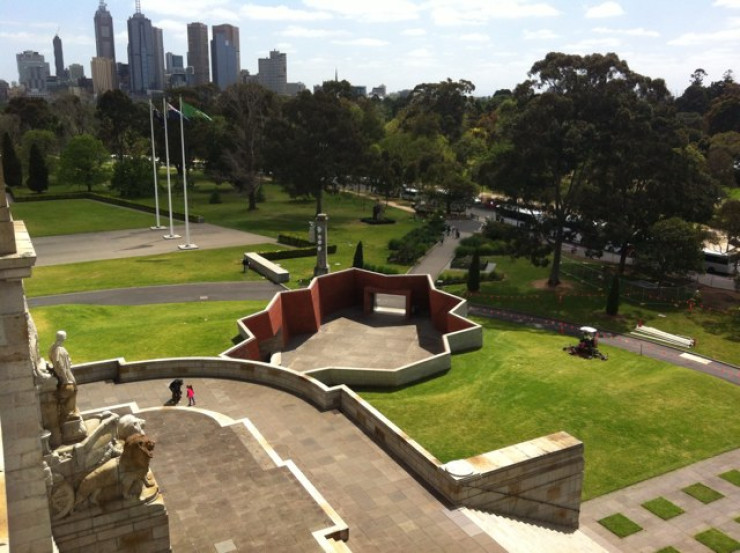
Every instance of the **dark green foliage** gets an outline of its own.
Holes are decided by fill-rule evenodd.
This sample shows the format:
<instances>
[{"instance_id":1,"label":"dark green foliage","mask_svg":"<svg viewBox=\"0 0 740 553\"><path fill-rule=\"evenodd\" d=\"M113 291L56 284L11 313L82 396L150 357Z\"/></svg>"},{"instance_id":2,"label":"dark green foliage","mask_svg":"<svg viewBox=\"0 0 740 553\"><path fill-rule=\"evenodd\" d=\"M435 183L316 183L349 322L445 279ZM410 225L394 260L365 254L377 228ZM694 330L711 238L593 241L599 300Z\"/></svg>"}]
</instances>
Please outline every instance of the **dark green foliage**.
<instances>
[{"instance_id":1,"label":"dark green foliage","mask_svg":"<svg viewBox=\"0 0 740 553\"><path fill-rule=\"evenodd\" d=\"M479 254L476 250L473 255L472 261L470 267L468 271L467 284L467 290L470 292L478 292L480 288L480 259Z\"/></svg>"},{"instance_id":2,"label":"dark green foliage","mask_svg":"<svg viewBox=\"0 0 740 553\"><path fill-rule=\"evenodd\" d=\"M71 139L62 153L60 159L58 179L63 183L71 185L85 186L88 192L92 192L92 187L105 181L109 177L104 165L108 158L108 154L101 141L88 134L82 134Z\"/></svg>"},{"instance_id":3,"label":"dark green foliage","mask_svg":"<svg viewBox=\"0 0 740 553\"><path fill-rule=\"evenodd\" d=\"M443 234L444 228L444 220L440 218L432 218L425 223L422 227L419 227L406 234L402 239L398 240L394 239L389 242L389 248L392 252L388 259L389 262L404 264L412 264L424 255L430 247L438 241Z\"/></svg>"},{"instance_id":4,"label":"dark green foliage","mask_svg":"<svg viewBox=\"0 0 740 553\"><path fill-rule=\"evenodd\" d=\"M214 190L211 194L209 198L209 204L220 204L223 202L222 201L219 190Z\"/></svg>"},{"instance_id":5,"label":"dark green foliage","mask_svg":"<svg viewBox=\"0 0 740 553\"><path fill-rule=\"evenodd\" d=\"M352 266L356 268L364 268L363 247L362 241L359 241L356 247L353 260Z\"/></svg>"},{"instance_id":6,"label":"dark green foliage","mask_svg":"<svg viewBox=\"0 0 740 553\"><path fill-rule=\"evenodd\" d=\"M619 276L615 274L612 279L611 285L607 299L606 309L606 313L609 315L614 316L618 314L620 299L620 287Z\"/></svg>"},{"instance_id":7,"label":"dark green foliage","mask_svg":"<svg viewBox=\"0 0 740 553\"><path fill-rule=\"evenodd\" d=\"M6 185L10 187L20 187L23 181L22 174L22 165L16 153L11 138L7 132L3 134L2 145L2 152L3 174Z\"/></svg>"},{"instance_id":8,"label":"dark green foliage","mask_svg":"<svg viewBox=\"0 0 740 553\"><path fill-rule=\"evenodd\" d=\"M43 154L36 143L31 146L29 157L29 172L27 180L27 187L34 192L40 193L48 189L49 181L48 169Z\"/></svg>"},{"instance_id":9,"label":"dark green foliage","mask_svg":"<svg viewBox=\"0 0 740 553\"><path fill-rule=\"evenodd\" d=\"M122 198L138 198L151 196L153 191L153 177L151 163L148 159L141 157L132 158L124 157L115 164L110 186L112 190L117 191Z\"/></svg>"}]
</instances>

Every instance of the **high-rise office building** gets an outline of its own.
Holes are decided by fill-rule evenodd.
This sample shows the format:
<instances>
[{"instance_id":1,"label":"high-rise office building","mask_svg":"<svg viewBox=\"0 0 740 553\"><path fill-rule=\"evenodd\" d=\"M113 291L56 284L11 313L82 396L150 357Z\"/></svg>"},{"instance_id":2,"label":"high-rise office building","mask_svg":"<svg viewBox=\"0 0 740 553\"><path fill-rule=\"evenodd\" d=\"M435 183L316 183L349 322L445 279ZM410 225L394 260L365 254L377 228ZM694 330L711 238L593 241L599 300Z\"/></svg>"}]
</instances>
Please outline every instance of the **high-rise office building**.
<instances>
[{"instance_id":1,"label":"high-rise office building","mask_svg":"<svg viewBox=\"0 0 740 553\"><path fill-rule=\"evenodd\" d=\"M188 24L187 29L188 45L187 60L188 66L193 67L194 80L193 85L209 84L210 80L210 74L208 48L208 29L206 25L198 22Z\"/></svg>"},{"instance_id":2,"label":"high-rise office building","mask_svg":"<svg viewBox=\"0 0 740 553\"><path fill-rule=\"evenodd\" d=\"M115 46L112 15L107 11L107 6L104 0L100 0L100 3L94 17L94 22L96 42L96 56L113 60L115 66Z\"/></svg>"},{"instance_id":3,"label":"high-rise office building","mask_svg":"<svg viewBox=\"0 0 740 553\"><path fill-rule=\"evenodd\" d=\"M239 40L239 28L228 24L223 24L212 27L211 53L213 81L222 90L229 86L238 82L240 67Z\"/></svg>"},{"instance_id":4,"label":"high-rise office building","mask_svg":"<svg viewBox=\"0 0 740 553\"><path fill-rule=\"evenodd\" d=\"M155 81L155 89L161 90L164 89L165 81L164 55L163 38L163 34L162 29L156 27L152 27L154 35L154 47Z\"/></svg>"},{"instance_id":5,"label":"high-rise office building","mask_svg":"<svg viewBox=\"0 0 740 553\"><path fill-rule=\"evenodd\" d=\"M65 79L64 64L63 55L63 51L61 38L56 34L53 39L53 46L55 66L55 74L57 79L61 80Z\"/></svg>"},{"instance_id":6,"label":"high-rise office building","mask_svg":"<svg viewBox=\"0 0 740 553\"><path fill-rule=\"evenodd\" d=\"M183 56L167 52L166 55L166 67L165 80L171 88L174 88L187 85L187 74L185 69Z\"/></svg>"},{"instance_id":7,"label":"high-rise office building","mask_svg":"<svg viewBox=\"0 0 740 553\"><path fill-rule=\"evenodd\" d=\"M135 14L128 19L128 53L130 84L130 89L133 95L145 95L149 89L161 89L157 82L157 71L156 54L158 49L156 45L155 34L150 20L141 13L139 2L137 1Z\"/></svg>"},{"instance_id":8,"label":"high-rise office building","mask_svg":"<svg viewBox=\"0 0 740 553\"><path fill-rule=\"evenodd\" d=\"M96 95L100 95L107 91L115 89L115 65L111 59L102 57L93 57L91 63L91 71L93 83L93 90Z\"/></svg>"},{"instance_id":9,"label":"high-rise office building","mask_svg":"<svg viewBox=\"0 0 740 553\"><path fill-rule=\"evenodd\" d=\"M19 78L19 83L32 91L37 91L42 92L46 90L46 81L50 74L49 67L49 63L44 61L44 56L34 51L25 51L16 55Z\"/></svg>"},{"instance_id":10,"label":"high-rise office building","mask_svg":"<svg viewBox=\"0 0 740 553\"><path fill-rule=\"evenodd\" d=\"M279 95L287 95L287 55L274 50L269 53L270 58L258 58L258 83Z\"/></svg>"}]
</instances>

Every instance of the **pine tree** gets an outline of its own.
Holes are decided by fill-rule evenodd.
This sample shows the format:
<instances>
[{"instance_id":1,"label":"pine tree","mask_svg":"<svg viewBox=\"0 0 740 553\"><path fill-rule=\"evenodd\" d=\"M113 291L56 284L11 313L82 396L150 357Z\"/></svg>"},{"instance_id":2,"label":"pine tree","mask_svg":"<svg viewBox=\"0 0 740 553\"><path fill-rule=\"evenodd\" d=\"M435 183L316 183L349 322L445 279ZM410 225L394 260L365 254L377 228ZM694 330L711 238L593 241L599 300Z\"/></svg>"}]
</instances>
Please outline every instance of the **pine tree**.
<instances>
[{"instance_id":1,"label":"pine tree","mask_svg":"<svg viewBox=\"0 0 740 553\"><path fill-rule=\"evenodd\" d=\"M20 160L17 156L11 138L7 132L3 134L2 145L3 174L6 185L10 187L21 187L23 182L22 173L22 166Z\"/></svg>"},{"instance_id":2,"label":"pine tree","mask_svg":"<svg viewBox=\"0 0 740 553\"><path fill-rule=\"evenodd\" d=\"M610 290L607 298L606 311L608 315L614 316L618 314L620 299L620 289L619 276L615 274L613 277Z\"/></svg>"},{"instance_id":3,"label":"pine tree","mask_svg":"<svg viewBox=\"0 0 740 553\"><path fill-rule=\"evenodd\" d=\"M359 241L356 247L353 260L352 267L359 268L364 268L363 247L362 241Z\"/></svg>"},{"instance_id":4,"label":"pine tree","mask_svg":"<svg viewBox=\"0 0 740 553\"><path fill-rule=\"evenodd\" d=\"M467 280L467 290L470 292L478 292L480 288L480 260L478 251L476 250L473 255L471 263L469 268Z\"/></svg>"},{"instance_id":5,"label":"pine tree","mask_svg":"<svg viewBox=\"0 0 740 553\"><path fill-rule=\"evenodd\" d=\"M49 182L47 165L43 155L35 142L31 147L29 154L29 172L27 180L27 187L34 192L40 193L48 189Z\"/></svg>"}]
</instances>

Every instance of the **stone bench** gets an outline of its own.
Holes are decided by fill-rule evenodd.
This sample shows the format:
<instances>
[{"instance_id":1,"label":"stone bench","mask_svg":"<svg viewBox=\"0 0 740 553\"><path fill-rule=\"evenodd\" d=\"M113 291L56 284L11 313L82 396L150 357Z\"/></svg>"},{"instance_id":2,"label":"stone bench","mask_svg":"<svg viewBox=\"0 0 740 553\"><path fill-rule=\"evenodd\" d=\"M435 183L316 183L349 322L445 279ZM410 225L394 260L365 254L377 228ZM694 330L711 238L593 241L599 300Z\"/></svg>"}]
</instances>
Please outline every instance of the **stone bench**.
<instances>
[{"instance_id":1,"label":"stone bench","mask_svg":"<svg viewBox=\"0 0 740 553\"><path fill-rule=\"evenodd\" d=\"M256 253L244 253L244 257L250 268L273 282L278 283L288 282L290 277L289 272L285 269Z\"/></svg>"}]
</instances>

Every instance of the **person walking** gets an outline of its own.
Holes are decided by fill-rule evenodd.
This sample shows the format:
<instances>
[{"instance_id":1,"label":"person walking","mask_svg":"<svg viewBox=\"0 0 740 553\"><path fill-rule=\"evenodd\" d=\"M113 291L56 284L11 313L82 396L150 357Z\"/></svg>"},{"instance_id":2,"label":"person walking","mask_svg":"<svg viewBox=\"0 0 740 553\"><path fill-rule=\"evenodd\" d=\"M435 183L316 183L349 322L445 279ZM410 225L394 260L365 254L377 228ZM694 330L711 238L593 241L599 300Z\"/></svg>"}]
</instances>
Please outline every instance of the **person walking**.
<instances>
[{"instance_id":1,"label":"person walking","mask_svg":"<svg viewBox=\"0 0 740 553\"><path fill-rule=\"evenodd\" d=\"M188 406L195 406L196 404L193 386L192 385L188 385L186 386L187 390Z\"/></svg>"}]
</instances>

